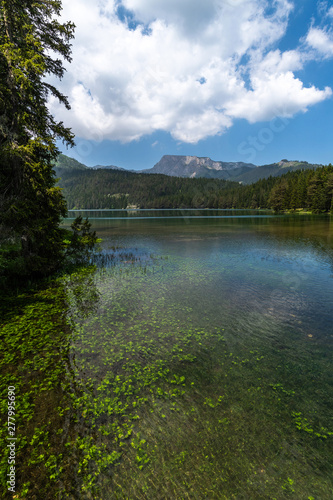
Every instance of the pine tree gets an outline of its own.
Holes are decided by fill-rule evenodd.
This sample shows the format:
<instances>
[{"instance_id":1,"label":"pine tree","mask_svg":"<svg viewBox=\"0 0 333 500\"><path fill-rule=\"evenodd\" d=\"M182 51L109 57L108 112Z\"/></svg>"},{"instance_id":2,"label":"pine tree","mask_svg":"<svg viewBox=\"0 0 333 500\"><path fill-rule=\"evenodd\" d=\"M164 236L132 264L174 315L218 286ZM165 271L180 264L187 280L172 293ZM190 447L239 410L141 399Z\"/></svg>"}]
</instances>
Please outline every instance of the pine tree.
<instances>
[{"instance_id":1,"label":"pine tree","mask_svg":"<svg viewBox=\"0 0 333 500\"><path fill-rule=\"evenodd\" d=\"M328 206L325 185L325 181L323 169L320 168L316 170L314 174L308 184L308 203L311 211L316 212L314 213L324 212L330 208Z\"/></svg>"},{"instance_id":2,"label":"pine tree","mask_svg":"<svg viewBox=\"0 0 333 500\"><path fill-rule=\"evenodd\" d=\"M69 109L68 99L44 78L51 75L62 78L64 74L63 60L71 61L71 48L70 41L73 37L74 25L70 22L62 24L56 19L61 11L61 2L57 0L0 0L0 211L1 215L0 226L2 237L2 259L10 254L5 250L11 248L11 257L16 256L16 263L21 262L17 269L20 273L48 273L58 266L63 254L63 231L59 225L67 210L65 201L59 188L55 187L55 176L52 165L59 153L55 140L60 139L68 145L73 145L73 133L50 114L47 104L50 96L54 96ZM57 53L62 59L54 57Z\"/></svg>"},{"instance_id":3,"label":"pine tree","mask_svg":"<svg viewBox=\"0 0 333 500\"><path fill-rule=\"evenodd\" d=\"M286 203L286 198L288 191L288 183L285 178L279 181L272 189L268 201L269 206L278 212L287 209L288 207Z\"/></svg>"},{"instance_id":4,"label":"pine tree","mask_svg":"<svg viewBox=\"0 0 333 500\"><path fill-rule=\"evenodd\" d=\"M328 174L327 179L327 187L328 203L329 209L332 214L333 212L333 172L332 172ZM332 164L328 166L333 170Z\"/></svg>"}]
</instances>

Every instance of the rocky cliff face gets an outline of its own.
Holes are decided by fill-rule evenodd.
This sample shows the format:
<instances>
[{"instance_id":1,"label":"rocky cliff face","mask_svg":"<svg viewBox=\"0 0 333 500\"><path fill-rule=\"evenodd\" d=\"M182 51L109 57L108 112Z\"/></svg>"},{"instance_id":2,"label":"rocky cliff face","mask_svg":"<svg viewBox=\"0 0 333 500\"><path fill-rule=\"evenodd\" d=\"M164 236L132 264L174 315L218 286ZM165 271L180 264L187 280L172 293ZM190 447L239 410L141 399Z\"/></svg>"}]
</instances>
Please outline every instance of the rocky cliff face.
<instances>
[{"instance_id":1,"label":"rocky cliff face","mask_svg":"<svg viewBox=\"0 0 333 500\"><path fill-rule=\"evenodd\" d=\"M228 178L231 176L223 174L227 171L240 169L244 170L255 168L256 166L252 164L240 162L230 162L214 161L207 157L185 156L169 155L165 155L153 168L142 171L148 173L159 173L172 176L187 177L200 177L223 178Z\"/></svg>"}]
</instances>

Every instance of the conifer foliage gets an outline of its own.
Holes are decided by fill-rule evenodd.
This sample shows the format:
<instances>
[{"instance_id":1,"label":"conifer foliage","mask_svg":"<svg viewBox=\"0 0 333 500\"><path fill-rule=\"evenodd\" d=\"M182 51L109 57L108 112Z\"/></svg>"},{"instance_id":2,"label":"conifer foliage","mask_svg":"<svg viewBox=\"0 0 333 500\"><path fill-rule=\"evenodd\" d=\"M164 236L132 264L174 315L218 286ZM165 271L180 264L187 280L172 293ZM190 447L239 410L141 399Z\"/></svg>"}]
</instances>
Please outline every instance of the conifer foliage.
<instances>
[{"instance_id":1,"label":"conifer foliage","mask_svg":"<svg viewBox=\"0 0 333 500\"><path fill-rule=\"evenodd\" d=\"M66 203L59 188L55 186L56 179L52 166L59 153L55 143L58 138L68 145L73 145L73 133L61 122L57 122L49 111L47 104L50 97L58 99L69 110L68 98L63 95L51 84L47 82L47 76L62 78L65 70L62 61L71 61L71 46L70 42L74 35L74 24L70 22L62 24L57 20L61 11L61 2L57 0L0 0L0 234L0 271L9 273L14 272L22 274L46 274L57 268L64 255L64 231L60 227L61 220L66 214Z\"/></svg>"}]
</instances>

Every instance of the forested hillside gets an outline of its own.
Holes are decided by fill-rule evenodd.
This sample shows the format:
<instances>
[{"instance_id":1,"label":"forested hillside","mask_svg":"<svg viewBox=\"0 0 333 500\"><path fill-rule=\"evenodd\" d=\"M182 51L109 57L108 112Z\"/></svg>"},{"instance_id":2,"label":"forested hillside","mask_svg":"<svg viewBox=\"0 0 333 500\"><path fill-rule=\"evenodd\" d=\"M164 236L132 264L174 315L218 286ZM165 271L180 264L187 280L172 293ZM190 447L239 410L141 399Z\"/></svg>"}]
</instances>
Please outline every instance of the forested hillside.
<instances>
[{"instance_id":1,"label":"forested hillside","mask_svg":"<svg viewBox=\"0 0 333 500\"><path fill-rule=\"evenodd\" d=\"M123 209L131 207L144 208L271 208L277 211L301 208L315 212L326 212L332 210L333 178L333 167L331 165L313 170L298 170L294 172L290 172L280 177L271 177L246 186L238 183L222 180L200 178L196 179L173 177L160 174L144 174L107 170L69 170L61 172L62 177L59 184L67 201L69 209L77 208L106 209Z\"/></svg>"},{"instance_id":2,"label":"forested hillside","mask_svg":"<svg viewBox=\"0 0 333 500\"><path fill-rule=\"evenodd\" d=\"M73 158L71 158L63 154L59 154L56 161L54 165L56 172L59 170L61 172L64 170L85 170L89 168L85 165L79 162Z\"/></svg>"}]
</instances>

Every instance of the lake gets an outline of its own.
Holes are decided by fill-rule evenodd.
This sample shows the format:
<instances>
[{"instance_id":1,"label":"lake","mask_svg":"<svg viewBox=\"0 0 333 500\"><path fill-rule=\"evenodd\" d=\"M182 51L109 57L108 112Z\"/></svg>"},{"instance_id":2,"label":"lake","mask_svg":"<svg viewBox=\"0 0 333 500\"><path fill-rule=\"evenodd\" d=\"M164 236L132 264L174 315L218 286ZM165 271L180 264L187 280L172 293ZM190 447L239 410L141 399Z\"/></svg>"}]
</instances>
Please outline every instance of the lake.
<instances>
[{"instance_id":1,"label":"lake","mask_svg":"<svg viewBox=\"0 0 333 500\"><path fill-rule=\"evenodd\" d=\"M87 215L102 241L100 253L92 259L96 267L86 268L4 302L2 334L6 341L2 369L2 387L15 386L17 406L17 490L28 498L119 499L280 499L330 500L333 496L333 373L332 369L333 319L333 216L324 215L274 215L270 212L237 210L107 210L101 211L70 211L66 226L76 214Z\"/></svg>"}]
</instances>

